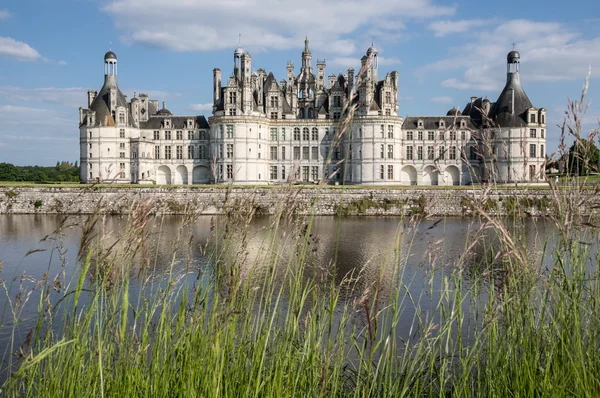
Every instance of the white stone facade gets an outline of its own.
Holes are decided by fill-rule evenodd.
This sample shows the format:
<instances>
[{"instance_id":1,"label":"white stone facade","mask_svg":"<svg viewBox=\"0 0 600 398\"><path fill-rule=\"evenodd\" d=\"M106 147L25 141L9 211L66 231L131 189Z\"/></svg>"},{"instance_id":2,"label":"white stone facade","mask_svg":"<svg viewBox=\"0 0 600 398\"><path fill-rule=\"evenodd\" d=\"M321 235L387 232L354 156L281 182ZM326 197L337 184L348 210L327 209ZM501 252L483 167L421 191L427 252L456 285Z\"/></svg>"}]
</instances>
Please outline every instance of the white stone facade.
<instances>
[{"instance_id":1,"label":"white stone facade","mask_svg":"<svg viewBox=\"0 0 600 398\"><path fill-rule=\"evenodd\" d=\"M223 87L220 69L214 69L213 114L208 120L202 116L176 116L143 93L128 101L117 86L117 56L111 52L105 54L105 82L100 92L88 91L88 109L80 109L81 181L151 184L282 184L292 181L310 183L324 180L330 183L385 185L466 185L479 182L507 183L544 180L546 110L532 107L519 81L520 55L513 50L507 57L507 84L497 101L473 97L463 111L452 109L445 116L400 117L398 111L398 71L389 72L382 81L378 79L378 51L372 46L361 60L361 69L356 76L352 67L343 75L325 75L326 61L317 61L315 75L307 38L300 73L296 76L292 62L287 65L287 78L278 83L273 75L260 69L253 73L251 56L241 48L235 49L233 73ZM354 107L351 119L348 115L348 103Z\"/></svg>"}]
</instances>

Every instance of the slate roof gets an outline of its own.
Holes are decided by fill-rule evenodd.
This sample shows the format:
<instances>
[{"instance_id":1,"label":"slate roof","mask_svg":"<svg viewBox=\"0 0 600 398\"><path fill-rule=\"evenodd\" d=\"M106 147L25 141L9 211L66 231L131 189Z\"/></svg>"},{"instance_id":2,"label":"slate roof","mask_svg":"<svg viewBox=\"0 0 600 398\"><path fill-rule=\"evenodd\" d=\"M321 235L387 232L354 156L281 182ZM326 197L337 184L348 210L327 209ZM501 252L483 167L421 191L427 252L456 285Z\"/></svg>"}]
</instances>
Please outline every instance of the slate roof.
<instances>
[{"instance_id":1,"label":"slate roof","mask_svg":"<svg viewBox=\"0 0 600 398\"><path fill-rule=\"evenodd\" d=\"M439 121L444 120L446 126L445 129L452 129L453 125L455 121L455 117L449 116L428 116L422 117L414 116L408 116L404 121L402 129L412 129L435 130L439 129ZM466 121L466 128L471 129L475 129L476 127L468 116L457 116L456 119L457 124L457 128L459 128L461 119ZM419 128L418 123L419 119L423 121L423 127Z\"/></svg>"},{"instance_id":2,"label":"slate roof","mask_svg":"<svg viewBox=\"0 0 600 398\"><path fill-rule=\"evenodd\" d=\"M526 114L526 110L533 107L529 99L523 89L520 83L519 73L514 73L509 75L506 85L497 100L490 109L489 118L499 127L523 127L527 125ZM514 113L512 112L514 107Z\"/></svg>"},{"instance_id":3,"label":"slate roof","mask_svg":"<svg viewBox=\"0 0 600 398\"><path fill-rule=\"evenodd\" d=\"M209 128L208 122L204 116L175 116L169 117L151 116L148 121L144 122L140 122L140 129L156 130L161 129L164 124L164 119L171 119L172 130L183 129L187 129L187 120L190 118L194 119L199 127L197 128L205 129Z\"/></svg>"},{"instance_id":4,"label":"slate roof","mask_svg":"<svg viewBox=\"0 0 600 398\"><path fill-rule=\"evenodd\" d=\"M109 110L109 96L110 86L105 83L104 85L90 106L90 110L96 112L96 125L101 127L114 126L115 122ZM127 101L125 97L118 87L116 87L117 97L117 106L122 106L129 110ZM131 113L128 119L131 123Z\"/></svg>"}]
</instances>

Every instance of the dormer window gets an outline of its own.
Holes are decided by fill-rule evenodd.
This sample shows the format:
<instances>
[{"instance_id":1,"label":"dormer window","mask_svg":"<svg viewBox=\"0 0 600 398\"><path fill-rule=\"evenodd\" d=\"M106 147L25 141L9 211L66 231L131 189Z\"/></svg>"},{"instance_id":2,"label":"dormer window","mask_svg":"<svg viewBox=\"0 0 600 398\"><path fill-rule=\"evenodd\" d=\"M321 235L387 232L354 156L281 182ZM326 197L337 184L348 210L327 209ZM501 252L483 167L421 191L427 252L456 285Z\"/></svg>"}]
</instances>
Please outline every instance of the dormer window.
<instances>
[{"instance_id":1,"label":"dormer window","mask_svg":"<svg viewBox=\"0 0 600 398\"><path fill-rule=\"evenodd\" d=\"M439 127L441 128L445 128L445 121L441 119L439 122Z\"/></svg>"},{"instance_id":2,"label":"dormer window","mask_svg":"<svg viewBox=\"0 0 600 398\"><path fill-rule=\"evenodd\" d=\"M188 129L190 129L194 128L194 126L193 119L188 119L187 122Z\"/></svg>"},{"instance_id":3,"label":"dormer window","mask_svg":"<svg viewBox=\"0 0 600 398\"><path fill-rule=\"evenodd\" d=\"M536 117L535 113L531 113L530 116L530 123L536 123Z\"/></svg>"},{"instance_id":4,"label":"dormer window","mask_svg":"<svg viewBox=\"0 0 600 398\"><path fill-rule=\"evenodd\" d=\"M462 120L460 122L460 127L462 128L466 127L466 121Z\"/></svg>"},{"instance_id":5,"label":"dormer window","mask_svg":"<svg viewBox=\"0 0 600 398\"><path fill-rule=\"evenodd\" d=\"M171 127L171 123L170 119L165 119L164 122L164 126L165 128L169 128Z\"/></svg>"},{"instance_id":6,"label":"dormer window","mask_svg":"<svg viewBox=\"0 0 600 398\"><path fill-rule=\"evenodd\" d=\"M419 119L418 122L418 127L421 128L423 127L423 121Z\"/></svg>"}]
</instances>

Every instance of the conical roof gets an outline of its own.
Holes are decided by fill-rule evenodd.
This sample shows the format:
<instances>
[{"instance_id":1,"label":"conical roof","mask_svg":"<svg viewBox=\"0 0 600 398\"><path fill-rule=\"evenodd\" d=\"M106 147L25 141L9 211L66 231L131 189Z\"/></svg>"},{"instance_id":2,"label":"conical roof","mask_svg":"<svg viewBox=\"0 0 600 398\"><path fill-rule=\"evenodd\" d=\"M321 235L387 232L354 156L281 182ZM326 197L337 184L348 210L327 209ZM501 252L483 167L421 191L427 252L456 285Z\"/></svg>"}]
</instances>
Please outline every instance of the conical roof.
<instances>
[{"instance_id":1,"label":"conical roof","mask_svg":"<svg viewBox=\"0 0 600 398\"><path fill-rule=\"evenodd\" d=\"M520 83L519 72L508 74L507 82L503 90L497 100L490 109L489 118L499 127L523 127L527 125L526 116L524 116L526 110L533 107L533 106Z\"/></svg>"}]
</instances>

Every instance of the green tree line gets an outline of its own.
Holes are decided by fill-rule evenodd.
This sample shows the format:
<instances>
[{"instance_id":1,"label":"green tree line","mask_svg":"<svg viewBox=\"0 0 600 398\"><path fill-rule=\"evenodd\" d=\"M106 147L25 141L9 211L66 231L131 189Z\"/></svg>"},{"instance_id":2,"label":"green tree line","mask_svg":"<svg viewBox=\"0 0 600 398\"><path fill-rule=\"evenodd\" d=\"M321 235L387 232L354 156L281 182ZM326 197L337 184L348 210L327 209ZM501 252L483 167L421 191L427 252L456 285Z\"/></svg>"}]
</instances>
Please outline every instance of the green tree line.
<instances>
[{"instance_id":1,"label":"green tree line","mask_svg":"<svg viewBox=\"0 0 600 398\"><path fill-rule=\"evenodd\" d=\"M79 166L77 161L73 163L66 161L62 161L53 166L18 166L8 163L0 163L0 181L12 181L35 182L79 182Z\"/></svg>"}]
</instances>

